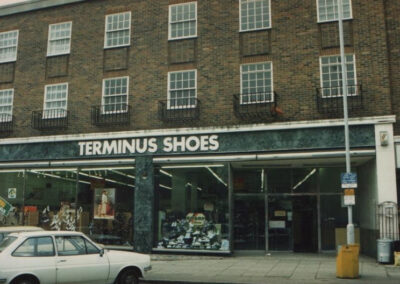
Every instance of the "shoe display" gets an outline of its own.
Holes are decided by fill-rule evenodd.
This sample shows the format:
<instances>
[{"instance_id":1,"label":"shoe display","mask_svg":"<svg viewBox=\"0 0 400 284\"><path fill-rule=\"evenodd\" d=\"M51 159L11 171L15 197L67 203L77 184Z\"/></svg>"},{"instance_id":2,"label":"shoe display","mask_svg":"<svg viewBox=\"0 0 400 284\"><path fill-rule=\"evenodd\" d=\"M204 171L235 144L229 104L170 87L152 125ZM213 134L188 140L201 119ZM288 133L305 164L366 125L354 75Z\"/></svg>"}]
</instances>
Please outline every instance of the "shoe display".
<instances>
[{"instance_id":1,"label":"shoe display","mask_svg":"<svg viewBox=\"0 0 400 284\"><path fill-rule=\"evenodd\" d=\"M179 249L196 249L219 250L221 249L221 236L215 224L205 218L205 215L201 213L190 213L183 219L176 219L162 224L163 239L158 244L158 248ZM192 222L195 217L199 217L195 220L199 222Z\"/></svg>"}]
</instances>

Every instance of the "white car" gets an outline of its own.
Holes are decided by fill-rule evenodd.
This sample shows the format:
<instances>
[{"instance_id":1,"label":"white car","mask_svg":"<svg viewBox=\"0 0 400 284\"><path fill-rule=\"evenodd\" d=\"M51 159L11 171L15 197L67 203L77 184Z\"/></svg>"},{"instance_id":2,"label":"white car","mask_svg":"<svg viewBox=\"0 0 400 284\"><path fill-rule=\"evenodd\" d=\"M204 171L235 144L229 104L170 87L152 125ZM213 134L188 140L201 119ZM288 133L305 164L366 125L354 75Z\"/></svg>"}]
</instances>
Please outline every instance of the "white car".
<instances>
[{"instance_id":1,"label":"white car","mask_svg":"<svg viewBox=\"0 0 400 284\"><path fill-rule=\"evenodd\" d=\"M0 244L0 283L13 284L38 284L89 283L93 284L108 283L124 284L129 283L138 284L138 278L144 277L144 272L151 269L150 256L133 252L105 250L99 247L84 234L79 232L63 231L42 231L40 232L31 232L13 233L7 236Z\"/></svg>"},{"instance_id":2,"label":"white car","mask_svg":"<svg viewBox=\"0 0 400 284\"><path fill-rule=\"evenodd\" d=\"M0 242L8 235L11 233L18 232L38 231L43 231L44 229L40 227L30 226L7 226L5 227L0 227Z\"/></svg>"}]
</instances>

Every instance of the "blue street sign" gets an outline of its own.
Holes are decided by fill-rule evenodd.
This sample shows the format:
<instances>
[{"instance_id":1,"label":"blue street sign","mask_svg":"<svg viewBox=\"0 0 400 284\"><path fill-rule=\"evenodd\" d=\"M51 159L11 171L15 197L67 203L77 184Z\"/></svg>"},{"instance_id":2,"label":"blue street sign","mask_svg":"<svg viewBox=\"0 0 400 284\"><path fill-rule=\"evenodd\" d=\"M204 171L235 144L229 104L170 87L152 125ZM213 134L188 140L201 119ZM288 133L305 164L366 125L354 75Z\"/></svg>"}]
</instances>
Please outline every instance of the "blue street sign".
<instances>
[{"instance_id":1,"label":"blue street sign","mask_svg":"<svg viewBox=\"0 0 400 284\"><path fill-rule=\"evenodd\" d=\"M357 174L355 173L341 173L341 187L344 188L357 188Z\"/></svg>"}]
</instances>

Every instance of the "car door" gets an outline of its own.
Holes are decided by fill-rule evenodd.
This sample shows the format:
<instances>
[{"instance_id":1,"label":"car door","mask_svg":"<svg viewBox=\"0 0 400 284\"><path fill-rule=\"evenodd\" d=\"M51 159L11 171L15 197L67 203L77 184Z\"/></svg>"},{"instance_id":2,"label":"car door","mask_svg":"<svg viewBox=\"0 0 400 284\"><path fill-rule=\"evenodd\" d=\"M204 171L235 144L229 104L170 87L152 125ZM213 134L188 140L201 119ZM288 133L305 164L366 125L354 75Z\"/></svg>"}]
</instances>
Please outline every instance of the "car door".
<instances>
[{"instance_id":1,"label":"car door","mask_svg":"<svg viewBox=\"0 0 400 284\"><path fill-rule=\"evenodd\" d=\"M100 254L100 250L91 243L85 238L81 236L56 236L57 260L56 259L57 275L56 274L57 284L70 284L74 283L85 284L95 284L106 283L109 273L109 262L107 256Z\"/></svg>"},{"instance_id":2,"label":"car door","mask_svg":"<svg viewBox=\"0 0 400 284\"><path fill-rule=\"evenodd\" d=\"M27 239L11 254L13 259L13 268L9 268L15 272L10 274L16 275L26 273L31 273L37 276L42 284L53 284L56 280L56 259L53 238L50 236L43 236L39 237L31 237Z\"/></svg>"}]
</instances>

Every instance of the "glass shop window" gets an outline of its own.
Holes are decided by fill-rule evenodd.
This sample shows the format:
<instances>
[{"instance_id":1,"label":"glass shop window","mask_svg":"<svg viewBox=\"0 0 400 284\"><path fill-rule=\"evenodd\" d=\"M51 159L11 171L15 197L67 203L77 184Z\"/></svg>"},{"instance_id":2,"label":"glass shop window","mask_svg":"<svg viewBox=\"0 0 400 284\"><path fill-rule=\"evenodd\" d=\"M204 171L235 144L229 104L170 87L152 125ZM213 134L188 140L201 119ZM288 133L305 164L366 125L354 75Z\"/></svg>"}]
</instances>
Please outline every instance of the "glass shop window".
<instances>
[{"instance_id":1,"label":"glass shop window","mask_svg":"<svg viewBox=\"0 0 400 284\"><path fill-rule=\"evenodd\" d=\"M157 249L203 250L225 251L229 251L229 235L228 170L227 166L214 164L215 165L186 165L164 166L157 170L155 183L156 189L156 243L155 245Z\"/></svg>"},{"instance_id":2,"label":"glass shop window","mask_svg":"<svg viewBox=\"0 0 400 284\"><path fill-rule=\"evenodd\" d=\"M23 225L23 197L24 177L23 170L0 170L0 227L7 226L14 226ZM2 236L0 236L1 241Z\"/></svg>"},{"instance_id":3,"label":"glass shop window","mask_svg":"<svg viewBox=\"0 0 400 284\"><path fill-rule=\"evenodd\" d=\"M119 166L108 168L82 168L80 172L80 181L78 197L79 203L82 209L82 218L80 222L80 231L84 232L95 242L108 246L133 246L133 221L135 177L135 170L133 166Z\"/></svg>"},{"instance_id":4,"label":"glass shop window","mask_svg":"<svg viewBox=\"0 0 400 284\"><path fill-rule=\"evenodd\" d=\"M5 188L16 188L16 196L14 204L23 215L13 219L22 220L20 224L39 226L47 230L58 230L81 231L88 235L91 239L100 244L118 246L132 246L133 236L133 205L135 177L135 170L133 166L117 166L119 167L87 168L60 168L34 169L26 171L26 183L24 208L19 209L18 204L23 204L23 173L7 173L11 175L0 180L1 190L5 192Z\"/></svg>"},{"instance_id":5,"label":"glass shop window","mask_svg":"<svg viewBox=\"0 0 400 284\"><path fill-rule=\"evenodd\" d=\"M37 226L47 230L68 230L73 231L77 230L76 217L77 213L76 192L77 168L39 168L37 169L31 169L26 171L26 186L24 196L25 197L23 210L24 218L24 225Z\"/></svg>"}]
</instances>

